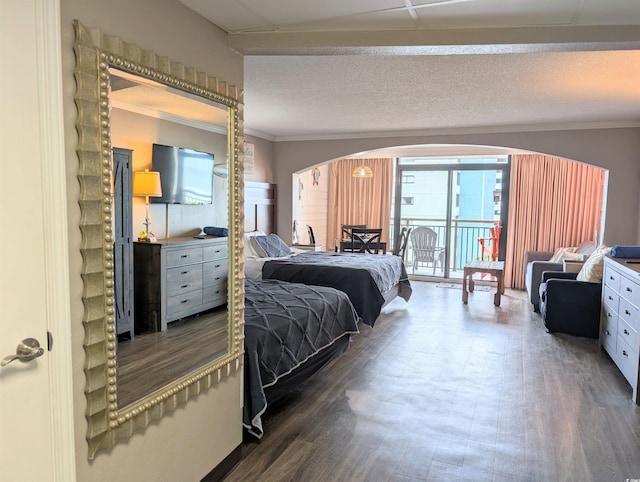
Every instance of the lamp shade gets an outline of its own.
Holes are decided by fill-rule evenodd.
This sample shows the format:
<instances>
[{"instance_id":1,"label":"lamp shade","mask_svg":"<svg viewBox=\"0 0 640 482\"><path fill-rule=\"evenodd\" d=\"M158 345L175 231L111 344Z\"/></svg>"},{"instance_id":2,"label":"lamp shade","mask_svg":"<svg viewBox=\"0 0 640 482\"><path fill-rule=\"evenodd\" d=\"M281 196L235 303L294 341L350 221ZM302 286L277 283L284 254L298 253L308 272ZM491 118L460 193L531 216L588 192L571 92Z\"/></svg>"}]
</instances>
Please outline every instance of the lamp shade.
<instances>
[{"instance_id":1,"label":"lamp shade","mask_svg":"<svg viewBox=\"0 0 640 482\"><path fill-rule=\"evenodd\" d=\"M157 197L162 196L162 192L160 176L160 172L144 170L146 171L140 171L134 172L133 183L133 196L142 196Z\"/></svg>"},{"instance_id":2,"label":"lamp shade","mask_svg":"<svg viewBox=\"0 0 640 482\"><path fill-rule=\"evenodd\" d=\"M353 172L352 177L361 178L371 178L373 175L372 169L369 166L365 165L360 165L355 168Z\"/></svg>"}]
</instances>

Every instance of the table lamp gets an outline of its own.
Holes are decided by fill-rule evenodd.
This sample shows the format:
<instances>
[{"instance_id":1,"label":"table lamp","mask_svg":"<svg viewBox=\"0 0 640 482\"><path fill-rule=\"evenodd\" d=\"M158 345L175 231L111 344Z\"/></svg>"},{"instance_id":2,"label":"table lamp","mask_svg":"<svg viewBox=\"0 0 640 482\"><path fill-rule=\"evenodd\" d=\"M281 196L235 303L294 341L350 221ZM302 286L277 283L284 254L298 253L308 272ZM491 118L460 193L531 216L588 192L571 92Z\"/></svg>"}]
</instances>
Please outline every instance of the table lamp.
<instances>
[{"instance_id":1,"label":"table lamp","mask_svg":"<svg viewBox=\"0 0 640 482\"><path fill-rule=\"evenodd\" d=\"M139 241L150 241L149 228L150 223L149 216L149 197L158 197L162 196L162 190L161 186L160 173L155 171L150 171L147 169L144 171L140 171L134 172L133 183L133 196L141 196L145 197L146 210L145 227L144 236L140 236Z\"/></svg>"}]
</instances>

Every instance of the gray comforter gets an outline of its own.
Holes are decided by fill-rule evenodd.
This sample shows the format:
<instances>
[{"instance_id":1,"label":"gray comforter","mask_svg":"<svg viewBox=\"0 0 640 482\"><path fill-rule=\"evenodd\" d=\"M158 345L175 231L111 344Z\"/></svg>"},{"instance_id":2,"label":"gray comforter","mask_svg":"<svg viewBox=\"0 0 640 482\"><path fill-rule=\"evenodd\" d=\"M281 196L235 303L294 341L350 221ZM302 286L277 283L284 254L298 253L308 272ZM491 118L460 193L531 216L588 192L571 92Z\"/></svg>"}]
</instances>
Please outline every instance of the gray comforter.
<instances>
[{"instance_id":1,"label":"gray comforter","mask_svg":"<svg viewBox=\"0 0 640 482\"><path fill-rule=\"evenodd\" d=\"M298 254L289 258L266 261L262 269L262 279L278 279L284 281L337 288L347 294L365 324L373 326L385 302L385 294L397 285L398 295L408 301L412 292L405 267L400 257L396 256L325 252L309 252Z\"/></svg>"},{"instance_id":2,"label":"gray comforter","mask_svg":"<svg viewBox=\"0 0 640 482\"><path fill-rule=\"evenodd\" d=\"M267 400L263 389L276 384L279 378L290 373L323 349L342 337L358 332L358 316L348 297L342 292L332 288L304 285L271 280L257 281L245 280L245 395L243 424L248 431L259 438L263 433L261 417L267 407Z\"/></svg>"}]
</instances>

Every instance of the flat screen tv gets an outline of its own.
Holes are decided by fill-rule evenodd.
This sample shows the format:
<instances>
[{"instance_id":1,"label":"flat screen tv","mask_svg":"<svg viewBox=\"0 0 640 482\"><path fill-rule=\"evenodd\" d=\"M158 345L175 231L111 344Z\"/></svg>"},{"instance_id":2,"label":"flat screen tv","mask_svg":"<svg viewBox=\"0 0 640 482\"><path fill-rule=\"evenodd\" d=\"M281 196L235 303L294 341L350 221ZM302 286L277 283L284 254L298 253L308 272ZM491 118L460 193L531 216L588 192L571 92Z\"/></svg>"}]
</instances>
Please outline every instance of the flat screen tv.
<instances>
[{"instance_id":1,"label":"flat screen tv","mask_svg":"<svg viewBox=\"0 0 640 482\"><path fill-rule=\"evenodd\" d=\"M153 144L152 157L152 170L160 173L162 192L162 197L150 197L150 203L160 203L193 205L212 204L213 192L214 160L213 154L179 147Z\"/></svg>"}]
</instances>

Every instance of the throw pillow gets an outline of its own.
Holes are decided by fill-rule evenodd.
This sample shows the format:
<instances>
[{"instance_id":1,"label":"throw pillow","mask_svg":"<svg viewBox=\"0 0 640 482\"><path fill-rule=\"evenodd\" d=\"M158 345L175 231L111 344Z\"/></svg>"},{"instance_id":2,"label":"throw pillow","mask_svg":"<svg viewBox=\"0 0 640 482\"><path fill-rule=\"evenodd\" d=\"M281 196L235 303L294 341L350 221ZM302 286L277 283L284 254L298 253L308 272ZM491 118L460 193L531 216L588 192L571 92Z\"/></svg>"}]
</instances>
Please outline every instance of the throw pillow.
<instances>
[{"instance_id":1,"label":"throw pillow","mask_svg":"<svg viewBox=\"0 0 640 482\"><path fill-rule=\"evenodd\" d=\"M253 236L250 241L256 243L264 252L266 257L274 258L287 256L292 253L291 248L280 238L275 234L270 234L267 236Z\"/></svg>"},{"instance_id":2,"label":"throw pillow","mask_svg":"<svg viewBox=\"0 0 640 482\"><path fill-rule=\"evenodd\" d=\"M256 249L256 245L250 241L254 236L266 236L265 232L258 230L255 231L245 232L243 237L244 243L244 257L265 257L266 255L262 249L263 248Z\"/></svg>"},{"instance_id":3,"label":"throw pillow","mask_svg":"<svg viewBox=\"0 0 640 482\"><path fill-rule=\"evenodd\" d=\"M556 250L549 261L549 262L556 263L561 263L563 259L563 256L567 253L573 253L575 252L577 248L575 247L561 247Z\"/></svg>"},{"instance_id":4,"label":"throw pillow","mask_svg":"<svg viewBox=\"0 0 640 482\"><path fill-rule=\"evenodd\" d=\"M610 253L611 248L606 246L599 246L589 257L585 262L575 280L581 281L596 282L601 282L603 275L604 257Z\"/></svg>"}]
</instances>

